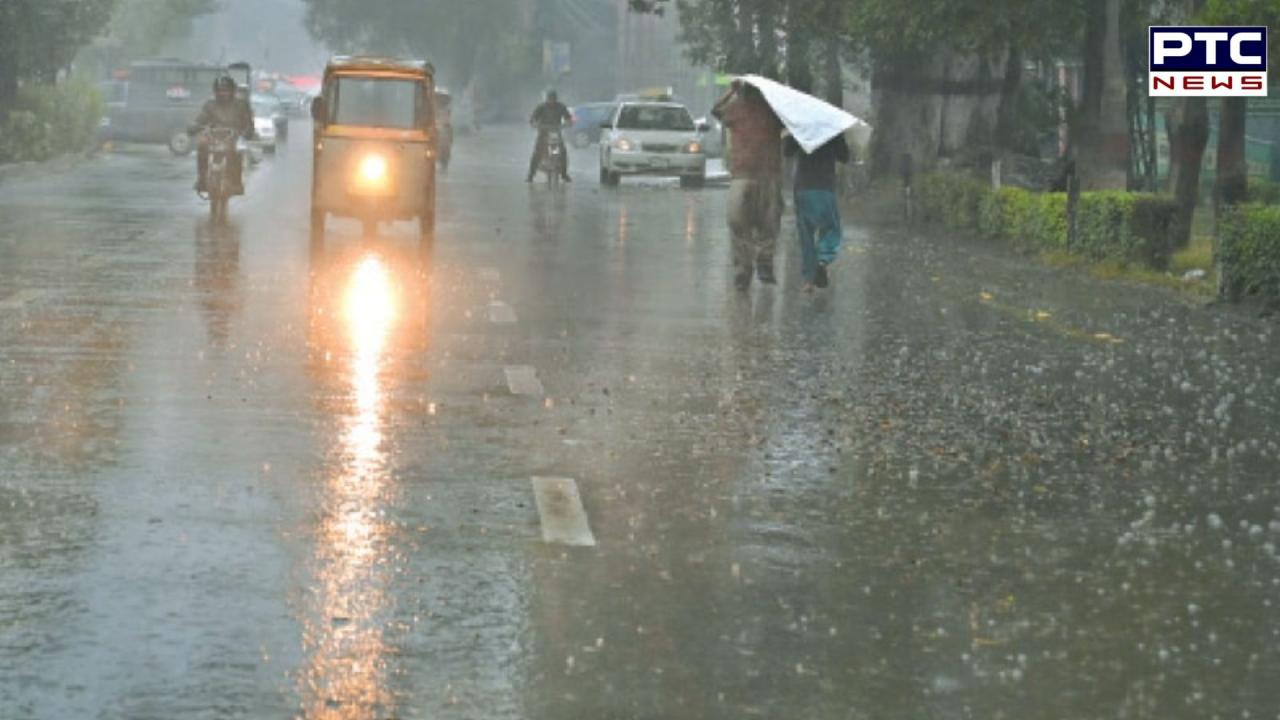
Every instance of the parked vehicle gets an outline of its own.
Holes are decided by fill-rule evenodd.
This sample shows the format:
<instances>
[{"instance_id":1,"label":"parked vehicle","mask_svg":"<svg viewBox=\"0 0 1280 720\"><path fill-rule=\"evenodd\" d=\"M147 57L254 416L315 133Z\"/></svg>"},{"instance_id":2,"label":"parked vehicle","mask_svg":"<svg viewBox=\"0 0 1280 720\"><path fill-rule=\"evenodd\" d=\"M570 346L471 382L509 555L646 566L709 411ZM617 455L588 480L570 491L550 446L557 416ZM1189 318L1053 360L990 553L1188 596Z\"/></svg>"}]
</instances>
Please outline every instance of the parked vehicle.
<instances>
[{"instance_id":1,"label":"parked vehicle","mask_svg":"<svg viewBox=\"0 0 1280 720\"><path fill-rule=\"evenodd\" d=\"M122 93L117 86L112 92L116 100L108 104L107 122L112 140L166 143L174 154L185 155L194 149L186 129L209 96L213 81L232 70L227 66L197 64L175 59L151 59L136 61L119 74L126 84Z\"/></svg>"},{"instance_id":2,"label":"parked vehicle","mask_svg":"<svg viewBox=\"0 0 1280 720\"><path fill-rule=\"evenodd\" d=\"M709 158L724 157L724 139L725 133L722 123L713 116L706 116L695 120L699 130L699 138L702 144L703 152Z\"/></svg>"},{"instance_id":3,"label":"parked vehicle","mask_svg":"<svg viewBox=\"0 0 1280 720\"><path fill-rule=\"evenodd\" d=\"M326 68L321 94L311 105L314 124L311 235L313 245L323 245L326 219L329 214L360 219L367 235L375 234L379 222L418 219L421 242L429 243L434 234L436 186L434 95L434 71L430 63L373 57L334 57Z\"/></svg>"},{"instance_id":4,"label":"parked vehicle","mask_svg":"<svg viewBox=\"0 0 1280 720\"><path fill-rule=\"evenodd\" d=\"M617 104L613 102L598 102L579 105L572 108L573 124L569 138L574 147L583 148L600 141L602 125L610 119L617 108Z\"/></svg>"},{"instance_id":5,"label":"parked vehicle","mask_svg":"<svg viewBox=\"0 0 1280 720\"><path fill-rule=\"evenodd\" d=\"M100 121L97 137L99 143L109 142L117 139L113 123L113 118L118 118L127 106L128 92L128 83L123 80L114 79L98 83L98 90L104 102L104 114Z\"/></svg>"},{"instance_id":6,"label":"parked vehicle","mask_svg":"<svg viewBox=\"0 0 1280 720\"><path fill-rule=\"evenodd\" d=\"M266 153L274 153L278 145L287 140L289 121L284 109L278 99L271 95L254 94L251 98L251 104L254 114L255 130L259 138L259 145Z\"/></svg>"},{"instance_id":7,"label":"parked vehicle","mask_svg":"<svg viewBox=\"0 0 1280 720\"><path fill-rule=\"evenodd\" d=\"M610 121L603 126L600 144L600 181L607 186L617 186L623 175L677 176L684 187L697 187L705 183L706 161L700 138L700 129L694 122L685 106L672 102L641 102L622 103Z\"/></svg>"}]
</instances>

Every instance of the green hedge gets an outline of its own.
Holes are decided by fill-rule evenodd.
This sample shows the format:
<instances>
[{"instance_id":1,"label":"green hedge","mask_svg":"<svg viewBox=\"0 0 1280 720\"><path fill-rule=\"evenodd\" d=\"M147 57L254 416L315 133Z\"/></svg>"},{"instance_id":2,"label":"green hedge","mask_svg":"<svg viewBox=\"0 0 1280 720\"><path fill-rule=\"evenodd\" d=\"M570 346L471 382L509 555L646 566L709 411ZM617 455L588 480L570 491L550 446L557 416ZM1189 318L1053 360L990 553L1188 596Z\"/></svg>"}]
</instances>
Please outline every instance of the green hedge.
<instances>
[{"instance_id":1,"label":"green hedge","mask_svg":"<svg viewBox=\"0 0 1280 720\"><path fill-rule=\"evenodd\" d=\"M1218 261L1222 294L1230 299L1237 299L1244 295L1258 295L1272 302L1280 301L1280 205L1249 204L1233 207L1224 214L1219 223Z\"/></svg>"},{"instance_id":2,"label":"green hedge","mask_svg":"<svg viewBox=\"0 0 1280 720\"><path fill-rule=\"evenodd\" d=\"M1273 205L1280 205L1280 183L1256 178L1250 178L1248 184L1247 194L1249 202Z\"/></svg>"},{"instance_id":3,"label":"green hedge","mask_svg":"<svg viewBox=\"0 0 1280 720\"><path fill-rule=\"evenodd\" d=\"M56 85L28 85L20 89L14 108L0 120L0 162L29 161L45 160L57 155L85 150L94 142L104 109L99 92L93 84L79 79L72 79Z\"/></svg>"},{"instance_id":4,"label":"green hedge","mask_svg":"<svg viewBox=\"0 0 1280 720\"><path fill-rule=\"evenodd\" d=\"M1082 193L1077 212L1077 245L1068 249L1067 197L1065 193L1039 193L1012 187L992 190L987 183L965 176L933 173L922 178L917 185L918 207L923 220L1005 241L1022 248L1067 250L1097 260L1115 260L1161 268L1166 267L1173 253L1171 228L1176 216L1176 205L1169 197L1116 191Z\"/></svg>"}]
</instances>

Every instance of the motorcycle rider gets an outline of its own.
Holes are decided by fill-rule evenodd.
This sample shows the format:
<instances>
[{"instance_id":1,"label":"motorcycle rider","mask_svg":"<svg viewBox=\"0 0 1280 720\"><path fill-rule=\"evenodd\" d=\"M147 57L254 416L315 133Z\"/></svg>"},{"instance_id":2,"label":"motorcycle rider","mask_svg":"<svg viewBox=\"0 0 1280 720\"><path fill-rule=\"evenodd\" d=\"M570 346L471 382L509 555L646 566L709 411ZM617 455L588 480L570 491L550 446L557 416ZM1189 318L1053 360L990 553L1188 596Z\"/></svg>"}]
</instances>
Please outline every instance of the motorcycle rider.
<instances>
[{"instance_id":1,"label":"motorcycle rider","mask_svg":"<svg viewBox=\"0 0 1280 720\"><path fill-rule=\"evenodd\" d=\"M210 128L219 127L233 129L238 136L251 140L256 137L252 107L247 100L237 97L235 80L231 76L222 75L213 82L214 98L206 102L194 123L188 130L188 135L194 135ZM196 190L200 195L208 191L205 186L209 152L207 139L201 136L197 151L197 177ZM228 168L231 173L234 194L240 195L244 193L242 173L242 160L238 152L228 157Z\"/></svg>"},{"instance_id":2,"label":"motorcycle rider","mask_svg":"<svg viewBox=\"0 0 1280 720\"><path fill-rule=\"evenodd\" d=\"M545 101L535 108L530 118L530 123L539 131L529 166L526 182L532 182L538 168L539 161L546 150L548 138L553 133L560 137L562 150L564 146L563 139L560 135L562 127L572 124L573 118L567 107L558 101L558 96L556 90L548 90ZM571 182L568 172L568 159L566 151L561 153L561 176L564 181Z\"/></svg>"}]
</instances>

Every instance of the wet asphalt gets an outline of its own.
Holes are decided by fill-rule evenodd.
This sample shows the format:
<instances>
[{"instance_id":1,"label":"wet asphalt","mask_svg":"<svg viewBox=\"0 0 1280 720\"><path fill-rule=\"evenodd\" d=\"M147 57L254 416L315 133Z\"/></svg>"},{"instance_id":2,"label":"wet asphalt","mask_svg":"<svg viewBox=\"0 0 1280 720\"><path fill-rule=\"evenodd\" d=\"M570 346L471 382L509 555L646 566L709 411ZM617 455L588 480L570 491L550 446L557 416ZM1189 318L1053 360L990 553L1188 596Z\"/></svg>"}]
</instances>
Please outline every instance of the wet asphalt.
<instances>
[{"instance_id":1,"label":"wet asphalt","mask_svg":"<svg viewBox=\"0 0 1280 720\"><path fill-rule=\"evenodd\" d=\"M292 144L257 168L226 226L213 225L190 189L193 162L150 147L124 147L68 169L19 171L0 178L0 718L667 719L1280 718L1280 347L1274 320L1189 302L1170 292L1089 279L945 235L849 223L830 291L802 293L789 216L778 287L732 291L723 187L685 191L668 181L637 181L602 190L589 150L573 155L575 183L559 190L521 182L531 137L500 127L460 139L440 189L437 241L421 249L410 224L390 225L368 240L355 222L331 221L323 253L307 249L309 138L296 126ZM595 546L544 541L555 512L536 501L533 477L572 478Z\"/></svg>"}]
</instances>

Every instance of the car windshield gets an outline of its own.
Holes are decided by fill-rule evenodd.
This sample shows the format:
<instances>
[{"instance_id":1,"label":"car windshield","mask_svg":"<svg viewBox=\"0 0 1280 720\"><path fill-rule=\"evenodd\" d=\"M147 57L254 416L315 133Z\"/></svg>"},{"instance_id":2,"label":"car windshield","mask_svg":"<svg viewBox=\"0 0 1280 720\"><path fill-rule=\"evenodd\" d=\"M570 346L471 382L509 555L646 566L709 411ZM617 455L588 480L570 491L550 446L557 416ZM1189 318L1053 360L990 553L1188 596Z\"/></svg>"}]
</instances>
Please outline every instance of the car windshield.
<instances>
[{"instance_id":1,"label":"car windshield","mask_svg":"<svg viewBox=\"0 0 1280 720\"><path fill-rule=\"evenodd\" d=\"M691 116L685 108L677 106L658 106L633 105L624 107L620 115L617 125L618 129L645 130L653 130L690 131L695 129Z\"/></svg>"},{"instance_id":2,"label":"car windshield","mask_svg":"<svg viewBox=\"0 0 1280 720\"><path fill-rule=\"evenodd\" d=\"M419 114L425 112L422 100L422 84L414 80L396 78L343 77L338 79L334 96L331 121L337 125L360 126L399 129L410 129L423 126Z\"/></svg>"}]
</instances>

